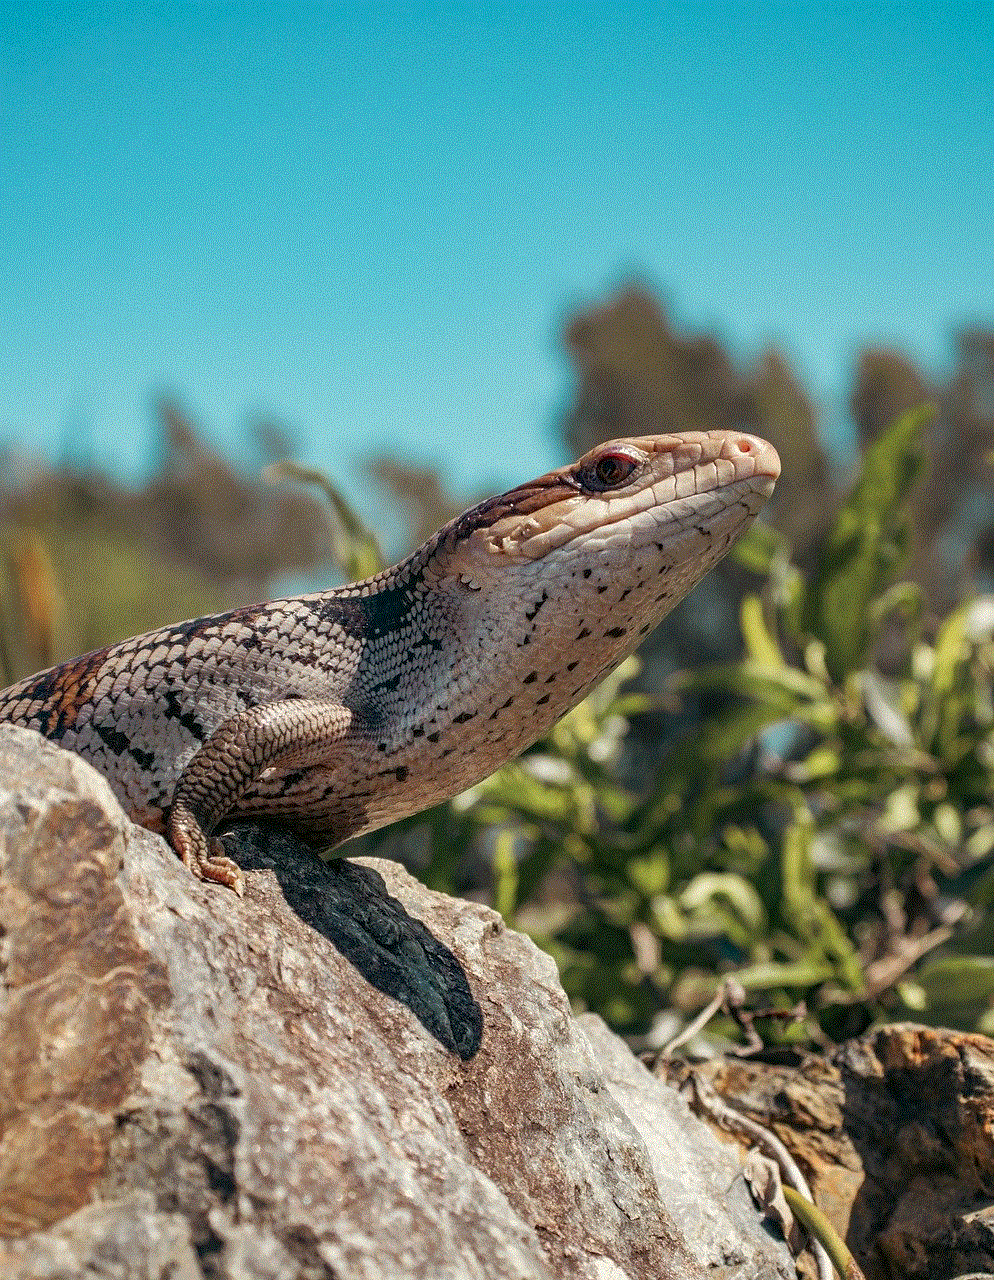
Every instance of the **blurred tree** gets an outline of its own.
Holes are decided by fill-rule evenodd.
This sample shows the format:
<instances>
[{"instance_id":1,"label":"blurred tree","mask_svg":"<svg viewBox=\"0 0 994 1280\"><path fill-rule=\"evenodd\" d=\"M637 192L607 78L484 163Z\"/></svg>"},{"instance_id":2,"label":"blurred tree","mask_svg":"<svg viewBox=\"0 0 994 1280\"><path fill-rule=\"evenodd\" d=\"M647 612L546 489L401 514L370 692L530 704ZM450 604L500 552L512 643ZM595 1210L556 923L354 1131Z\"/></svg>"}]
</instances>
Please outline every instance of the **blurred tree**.
<instances>
[{"instance_id":1,"label":"blurred tree","mask_svg":"<svg viewBox=\"0 0 994 1280\"><path fill-rule=\"evenodd\" d=\"M0 540L0 680L8 684L20 673L50 665L55 655L57 638L65 614L65 604L47 548L40 536L32 530L9 529Z\"/></svg>"},{"instance_id":2,"label":"blurred tree","mask_svg":"<svg viewBox=\"0 0 994 1280\"><path fill-rule=\"evenodd\" d=\"M994 587L994 502L991 495L994 478L994 330L969 329L957 336L958 367L956 374L944 391L940 403L940 455L936 461L936 469L960 480L948 495L953 536L947 551L958 561L956 577L980 581L989 588Z\"/></svg>"},{"instance_id":3,"label":"blurred tree","mask_svg":"<svg viewBox=\"0 0 994 1280\"><path fill-rule=\"evenodd\" d=\"M826 457L819 441L814 409L783 354L771 346L765 351L751 380L748 422L751 430L774 443L780 455L783 466L770 508L773 522L790 540L802 562L813 544L822 537L827 527L834 493Z\"/></svg>"},{"instance_id":4,"label":"blurred tree","mask_svg":"<svg viewBox=\"0 0 994 1280\"><path fill-rule=\"evenodd\" d=\"M420 468L402 463L392 458L380 457L373 460L369 465L374 478L403 508L407 521L407 542L410 550L420 546L445 523L463 510L464 504L454 499L444 486L439 474L433 468Z\"/></svg>"},{"instance_id":5,"label":"blurred tree","mask_svg":"<svg viewBox=\"0 0 994 1280\"><path fill-rule=\"evenodd\" d=\"M901 353L885 348L874 348L863 351L859 356L850 403L862 450L869 448L894 418L925 402L934 402L936 393L913 362ZM944 476L935 466L935 452L940 428L932 428L926 452L930 464L931 482L920 489L913 501L913 518L910 524L911 552L909 576L923 585L927 598L935 596L939 564L937 534L949 515L949 487L952 477Z\"/></svg>"},{"instance_id":6,"label":"blurred tree","mask_svg":"<svg viewBox=\"0 0 994 1280\"><path fill-rule=\"evenodd\" d=\"M78 466L5 466L0 474L0 553L6 565L5 599L0 602L0 643L9 678L165 622L271 596L274 575L312 571L328 565L328 522L324 504L298 489L278 489L240 476L226 461L205 446L190 421L169 401L160 406L166 437L160 470L143 490L124 489L104 474ZM38 612L40 569L48 555L51 561L49 599L65 598L65 608ZM27 559L17 550L24 545L34 549Z\"/></svg>"},{"instance_id":7,"label":"blurred tree","mask_svg":"<svg viewBox=\"0 0 994 1280\"><path fill-rule=\"evenodd\" d=\"M900 415L934 398L934 391L914 364L902 354L885 348L872 348L860 352L851 400L851 410L863 449L876 440L887 425Z\"/></svg>"},{"instance_id":8,"label":"blurred tree","mask_svg":"<svg viewBox=\"0 0 994 1280\"><path fill-rule=\"evenodd\" d=\"M582 453L612 435L631 435L740 426L748 419L749 391L718 342L709 336L681 337L673 332L659 303L644 289L631 285L605 304L577 316L566 325L565 343L582 376L576 404L566 420L566 434L573 453Z\"/></svg>"},{"instance_id":9,"label":"blurred tree","mask_svg":"<svg viewBox=\"0 0 994 1280\"><path fill-rule=\"evenodd\" d=\"M300 489L270 487L239 475L223 457L206 446L184 413L170 400L160 406L168 441L163 470L150 485L143 502L147 531L169 557L207 571L244 599L260 599L266 595L269 582L276 573L312 569L327 558L328 526L322 505Z\"/></svg>"},{"instance_id":10,"label":"blurred tree","mask_svg":"<svg viewBox=\"0 0 994 1280\"><path fill-rule=\"evenodd\" d=\"M895 416L929 399L938 405L938 416L928 444L929 478L916 495L913 511L911 577L922 586L928 603L943 612L979 579L990 585L994 573L994 505L991 501L991 458L994 447L994 332L970 329L957 336L957 371L946 386L932 386L907 356L882 347L861 353L850 405L862 445L867 448Z\"/></svg>"},{"instance_id":11,"label":"blurred tree","mask_svg":"<svg viewBox=\"0 0 994 1280\"><path fill-rule=\"evenodd\" d=\"M264 463L268 464L296 457L299 451L295 434L287 425L268 416L259 416L250 423L250 433Z\"/></svg>"}]
</instances>

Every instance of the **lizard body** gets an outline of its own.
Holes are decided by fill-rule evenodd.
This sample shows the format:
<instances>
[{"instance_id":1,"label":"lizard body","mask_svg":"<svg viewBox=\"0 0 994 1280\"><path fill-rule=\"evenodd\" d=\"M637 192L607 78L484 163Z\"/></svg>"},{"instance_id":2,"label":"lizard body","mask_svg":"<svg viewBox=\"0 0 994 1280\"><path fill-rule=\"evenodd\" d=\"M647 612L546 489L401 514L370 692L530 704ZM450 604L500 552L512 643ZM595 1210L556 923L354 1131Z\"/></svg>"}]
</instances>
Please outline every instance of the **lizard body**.
<instances>
[{"instance_id":1,"label":"lizard body","mask_svg":"<svg viewBox=\"0 0 994 1280\"><path fill-rule=\"evenodd\" d=\"M472 785L524 750L616 666L726 552L771 494L780 463L771 444L732 432L697 432L608 442L564 468L482 503L450 522L405 561L361 583L170 625L56 666L0 691L0 719L33 728L88 759L106 777L131 818L165 834L196 875L241 889L240 873L211 834L219 824L237 819L274 819L317 847L328 847L421 810Z\"/></svg>"}]
</instances>

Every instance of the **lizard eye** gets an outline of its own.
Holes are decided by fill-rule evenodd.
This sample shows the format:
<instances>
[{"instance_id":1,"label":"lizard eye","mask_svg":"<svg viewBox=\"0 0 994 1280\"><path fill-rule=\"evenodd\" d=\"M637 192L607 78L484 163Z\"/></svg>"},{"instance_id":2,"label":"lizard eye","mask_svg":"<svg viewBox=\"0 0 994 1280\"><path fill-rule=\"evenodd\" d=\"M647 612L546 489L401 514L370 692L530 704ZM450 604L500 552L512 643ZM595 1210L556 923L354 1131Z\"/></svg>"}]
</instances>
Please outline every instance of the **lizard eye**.
<instances>
[{"instance_id":1,"label":"lizard eye","mask_svg":"<svg viewBox=\"0 0 994 1280\"><path fill-rule=\"evenodd\" d=\"M618 487L626 481L637 469L638 463L625 453L611 452L603 455L594 462L583 469L580 476L581 481L585 488L598 492Z\"/></svg>"}]
</instances>

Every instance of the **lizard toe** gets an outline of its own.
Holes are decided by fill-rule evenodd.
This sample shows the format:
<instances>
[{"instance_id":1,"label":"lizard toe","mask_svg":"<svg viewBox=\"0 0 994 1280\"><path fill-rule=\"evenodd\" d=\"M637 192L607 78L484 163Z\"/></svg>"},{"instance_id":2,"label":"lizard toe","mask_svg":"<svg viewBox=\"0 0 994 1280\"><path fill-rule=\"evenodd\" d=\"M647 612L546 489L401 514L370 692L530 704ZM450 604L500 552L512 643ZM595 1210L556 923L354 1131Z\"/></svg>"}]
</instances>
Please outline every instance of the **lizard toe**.
<instances>
[{"instance_id":1,"label":"lizard toe","mask_svg":"<svg viewBox=\"0 0 994 1280\"><path fill-rule=\"evenodd\" d=\"M240 867L224 853L224 846L218 838L211 838L207 844L208 853L197 851L190 869L198 879L220 884L235 891L238 896L244 896L244 876Z\"/></svg>"}]
</instances>

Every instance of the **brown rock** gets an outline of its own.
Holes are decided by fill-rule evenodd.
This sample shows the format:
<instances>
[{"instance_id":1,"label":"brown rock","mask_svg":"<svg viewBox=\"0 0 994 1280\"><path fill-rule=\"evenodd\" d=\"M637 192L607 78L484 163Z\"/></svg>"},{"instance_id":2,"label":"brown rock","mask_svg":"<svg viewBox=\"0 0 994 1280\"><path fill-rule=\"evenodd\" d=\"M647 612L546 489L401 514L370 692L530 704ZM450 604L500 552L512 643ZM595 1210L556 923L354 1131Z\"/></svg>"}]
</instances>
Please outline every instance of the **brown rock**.
<instances>
[{"instance_id":1,"label":"brown rock","mask_svg":"<svg viewBox=\"0 0 994 1280\"><path fill-rule=\"evenodd\" d=\"M37 806L30 791L4 826L0 932L4 939L4 993L0 1022L0 1236L17 1235L56 1222L90 1199L104 1170L115 1113L137 1083L140 1066L150 1048L153 1014L166 1003L168 992L163 969L139 945L116 882L125 843L106 817L99 800L113 803L109 790L97 800L67 793ZM67 757L57 772L68 789L82 765Z\"/></svg>"},{"instance_id":2,"label":"brown rock","mask_svg":"<svg viewBox=\"0 0 994 1280\"><path fill-rule=\"evenodd\" d=\"M736 1110L765 1125L788 1147L808 1181L817 1202L847 1243L870 1280L941 1280L977 1271L994 1272L994 1042L985 1036L910 1025L893 1025L843 1045L828 1060L812 1055L796 1066L774 1066L753 1061L727 1060L702 1068L723 1098Z\"/></svg>"}]
</instances>

